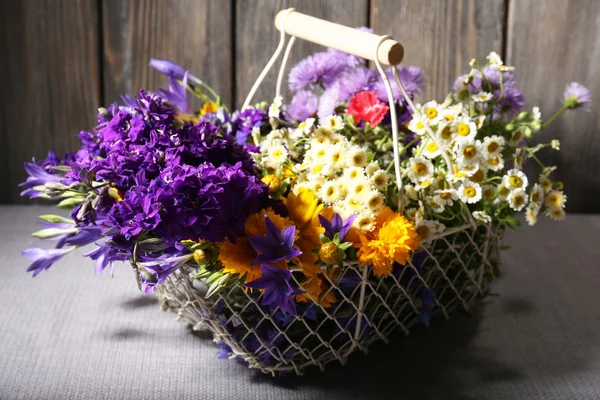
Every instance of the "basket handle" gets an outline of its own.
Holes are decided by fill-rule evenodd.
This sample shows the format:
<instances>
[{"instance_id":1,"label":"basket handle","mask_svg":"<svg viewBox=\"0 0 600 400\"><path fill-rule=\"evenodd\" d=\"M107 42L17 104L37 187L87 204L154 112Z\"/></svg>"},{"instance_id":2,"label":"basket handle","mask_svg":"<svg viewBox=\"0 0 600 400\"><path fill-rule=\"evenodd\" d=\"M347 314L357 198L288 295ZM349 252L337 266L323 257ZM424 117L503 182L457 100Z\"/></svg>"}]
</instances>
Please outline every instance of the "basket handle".
<instances>
[{"instance_id":1,"label":"basket handle","mask_svg":"<svg viewBox=\"0 0 600 400\"><path fill-rule=\"evenodd\" d=\"M392 39L388 39L382 42L382 36L352 28L303 14L294 10L282 10L275 16L275 27L289 35L327 47L333 48L368 60L375 61L374 49L377 49L377 57L382 64L394 66L401 64L404 54L403 45Z\"/></svg>"}]
</instances>

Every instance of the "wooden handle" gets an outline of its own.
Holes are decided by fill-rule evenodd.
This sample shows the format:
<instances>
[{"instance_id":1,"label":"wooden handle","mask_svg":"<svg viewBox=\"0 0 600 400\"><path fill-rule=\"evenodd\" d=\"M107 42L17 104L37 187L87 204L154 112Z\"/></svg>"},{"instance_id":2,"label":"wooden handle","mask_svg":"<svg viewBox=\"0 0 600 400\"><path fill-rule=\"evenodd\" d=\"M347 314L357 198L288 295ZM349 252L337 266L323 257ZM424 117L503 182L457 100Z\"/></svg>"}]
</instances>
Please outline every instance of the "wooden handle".
<instances>
[{"instance_id":1,"label":"wooden handle","mask_svg":"<svg viewBox=\"0 0 600 400\"><path fill-rule=\"evenodd\" d=\"M313 17L294 11L282 10L275 16L275 25L278 30L282 31L282 24L285 16L285 33L318 44L352 54L365 59L375 61L375 52L383 37ZM382 42L377 53L379 60L382 64L397 66L402 61L404 54L403 46L395 40L387 39Z\"/></svg>"}]
</instances>

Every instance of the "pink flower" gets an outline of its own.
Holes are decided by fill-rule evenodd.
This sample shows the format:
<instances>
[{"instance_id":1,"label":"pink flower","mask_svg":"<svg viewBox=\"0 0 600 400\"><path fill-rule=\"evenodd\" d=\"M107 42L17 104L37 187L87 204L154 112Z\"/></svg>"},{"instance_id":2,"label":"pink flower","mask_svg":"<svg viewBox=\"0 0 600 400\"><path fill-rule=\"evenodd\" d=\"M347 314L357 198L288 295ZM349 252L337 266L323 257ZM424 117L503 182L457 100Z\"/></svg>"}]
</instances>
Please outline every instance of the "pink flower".
<instances>
[{"instance_id":1,"label":"pink flower","mask_svg":"<svg viewBox=\"0 0 600 400\"><path fill-rule=\"evenodd\" d=\"M364 120L374 127L380 124L389 109L387 105L379 100L375 91L363 91L358 93L350 99L346 109L346 112L354 117L355 123L359 123Z\"/></svg>"}]
</instances>

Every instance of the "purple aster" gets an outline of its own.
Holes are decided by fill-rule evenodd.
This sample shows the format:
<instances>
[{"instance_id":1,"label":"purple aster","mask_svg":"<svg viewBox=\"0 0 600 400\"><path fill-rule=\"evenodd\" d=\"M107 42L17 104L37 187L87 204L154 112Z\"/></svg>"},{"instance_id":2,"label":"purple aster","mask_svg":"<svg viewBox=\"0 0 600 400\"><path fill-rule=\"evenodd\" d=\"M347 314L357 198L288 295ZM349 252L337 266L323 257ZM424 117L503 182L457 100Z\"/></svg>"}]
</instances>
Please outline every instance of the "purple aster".
<instances>
[{"instance_id":1,"label":"purple aster","mask_svg":"<svg viewBox=\"0 0 600 400\"><path fill-rule=\"evenodd\" d=\"M352 215L344 221L338 213L334 213L334 215L331 221L321 215L318 216L320 222L323 228L325 228L325 236L332 240L336 234L339 234L340 241L343 242L347 234L351 227L356 215Z\"/></svg>"},{"instance_id":2,"label":"purple aster","mask_svg":"<svg viewBox=\"0 0 600 400\"><path fill-rule=\"evenodd\" d=\"M577 82L570 82L566 87L564 94L564 103L567 108L571 109L582 108L589 111L590 109L591 97L591 93L589 89Z\"/></svg>"},{"instance_id":3,"label":"purple aster","mask_svg":"<svg viewBox=\"0 0 600 400\"><path fill-rule=\"evenodd\" d=\"M264 124L268 123L268 116L266 112L261 109L249 108L232 116L231 127L231 134L234 135L238 144L243 145L247 143L248 137L251 133L254 127L261 128Z\"/></svg>"},{"instance_id":4,"label":"purple aster","mask_svg":"<svg viewBox=\"0 0 600 400\"><path fill-rule=\"evenodd\" d=\"M366 91L372 89L379 76L376 71L368 68L356 68L342 72L337 79L335 84L339 90L339 100L346 102L356 94L361 91Z\"/></svg>"},{"instance_id":5,"label":"purple aster","mask_svg":"<svg viewBox=\"0 0 600 400\"><path fill-rule=\"evenodd\" d=\"M292 259L299 256L302 252L294 247L295 232L296 228L294 225L286 227L281 232L269 217L265 215L266 231L266 236L251 236L247 238L259 255L254 261L255 264L261 263L275 263L279 261Z\"/></svg>"},{"instance_id":6,"label":"purple aster","mask_svg":"<svg viewBox=\"0 0 600 400\"><path fill-rule=\"evenodd\" d=\"M186 69L172 61L168 60L156 59L151 59L149 65L151 67L155 69L161 73L171 78L178 80L183 80L185 75L188 71ZM189 75L190 82L200 85L202 83L200 79L192 75Z\"/></svg>"},{"instance_id":7,"label":"purple aster","mask_svg":"<svg viewBox=\"0 0 600 400\"><path fill-rule=\"evenodd\" d=\"M288 114L294 119L298 121L304 121L309 118L313 116L317 112L318 104L318 99L316 95L309 91L303 90L299 90L294 96L291 101L287 109Z\"/></svg>"},{"instance_id":8,"label":"purple aster","mask_svg":"<svg viewBox=\"0 0 600 400\"><path fill-rule=\"evenodd\" d=\"M335 85L324 91L319 100L318 109L317 114L319 118L323 120L329 116L334 115L337 107L341 105L342 101L340 95L339 86Z\"/></svg>"},{"instance_id":9,"label":"purple aster","mask_svg":"<svg viewBox=\"0 0 600 400\"><path fill-rule=\"evenodd\" d=\"M346 60L340 60L334 53L328 52L319 52L309 56L301 61L291 69L288 79L290 89L294 91L302 89L310 85L317 84L324 86L326 88L331 86L339 73L350 67Z\"/></svg>"},{"instance_id":10,"label":"purple aster","mask_svg":"<svg viewBox=\"0 0 600 400\"><path fill-rule=\"evenodd\" d=\"M407 93L412 99L421 92L421 87L423 83L422 71L418 68L413 66L406 67L400 66L397 68L399 77ZM386 74L391 83L394 101L398 103L404 103L404 99L400 90L395 82L392 69L388 67ZM384 82L380 77L374 85L374 89L377 93L379 99L386 102L388 101L388 97Z\"/></svg>"},{"instance_id":11,"label":"purple aster","mask_svg":"<svg viewBox=\"0 0 600 400\"><path fill-rule=\"evenodd\" d=\"M246 286L255 289L264 289L262 300L262 304L270 307L271 312L274 312L278 307L284 314L287 313L292 315L296 315L296 308L294 296L303 292L293 287L290 282L292 272L286 269L282 269L265 265L261 265L262 277L246 283Z\"/></svg>"},{"instance_id":12,"label":"purple aster","mask_svg":"<svg viewBox=\"0 0 600 400\"><path fill-rule=\"evenodd\" d=\"M525 104L525 100L523 95L518 89L511 87L505 87L504 91L504 95L500 98L501 94L499 90L494 91L494 96L500 99L497 104L494 108L493 118L496 119L500 117L503 114L511 118L516 117L523 108Z\"/></svg>"},{"instance_id":13,"label":"purple aster","mask_svg":"<svg viewBox=\"0 0 600 400\"><path fill-rule=\"evenodd\" d=\"M75 249L77 247L65 247L67 248L57 249L29 248L22 251L23 256L33 261L33 263L28 267L27 271L29 272L33 271L33 277L37 276L41 271L49 269L53 264L67 254Z\"/></svg>"},{"instance_id":14,"label":"purple aster","mask_svg":"<svg viewBox=\"0 0 600 400\"><path fill-rule=\"evenodd\" d=\"M52 182L61 182L62 178L57 175L49 173L42 165L39 165L34 162L30 163L24 163L25 169L29 175L25 182L21 183L19 186L25 189L21 192L21 196L29 196L31 199L36 198L42 195L43 191L36 190L37 187L43 186L47 183Z\"/></svg>"}]
</instances>

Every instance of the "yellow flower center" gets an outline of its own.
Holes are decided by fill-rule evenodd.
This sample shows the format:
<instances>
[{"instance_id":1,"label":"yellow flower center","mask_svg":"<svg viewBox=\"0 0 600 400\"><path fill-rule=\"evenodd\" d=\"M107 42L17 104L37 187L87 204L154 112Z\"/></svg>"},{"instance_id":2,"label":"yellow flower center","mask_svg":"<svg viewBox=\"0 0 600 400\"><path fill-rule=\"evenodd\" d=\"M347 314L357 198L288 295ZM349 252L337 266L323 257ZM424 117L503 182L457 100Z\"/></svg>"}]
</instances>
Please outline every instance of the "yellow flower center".
<instances>
[{"instance_id":1,"label":"yellow flower center","mask_svg":"<svg viewBox=\"0 0 600 400\"><path fill-rule=\"evenodd\" d=\"M438 147L436 143L432 141L430 141L427 145L426 147L427 151L431 152L432 153L437 151L438 149Z\"/></svg>"},{"instance_id":2,"label":"yellow flower center","mask_svg":"<svg viewBox=\"0 0 600 400\"><path fill-rule=\"evenodd\" d=\"M453 121L454 120L454 116L450 114L447 114L445 117L445 119L449 121Z\"/></svg>"},{"instance_id":3,"label":"yellow flower center","mask_svg":"<svg viewBox=\"0 0 600 400\"><path fill-rule=\"evenodd\" d=\"M385 185L385 178L382 176L376 176L373 180L374 185L379 188Z\"/></svg>"},{"instance_id":4,"label":"yellow flower center","mask_svg":"<svg viewBox=\"0 0 600 400\"><path fill-rule=\"evenodd\" d=\"M518 131L514 133L512 137L512 141L515 142L519 141L522 137L522 135L521 131Z\"/></svg>"},{"instance_id":5,"label":"yellow flower center","mask_svg":"<svg viewBox=\"0 0 600 400\"><path fill-rule=\"evenodd\" d=\"M556 184L556 188L557 190L561 190L565 187L564 186L562 182L557 182Z\"/></svg>"},{"instance_id":6,"label":"yellow flower center","mask_svg":"<svg viewBox=\"0 0 600 400\"><path fill-rule=\"evenodd\" d=\"M509 184L514 188L518 188L522 187L523 181L520 177L514 175L509 178Z\"/></svg>"},{"instance_id":7,"label":"yellow flower center","mask_svg":"<svg viewBox=\"0 0 600 400\"><path fill-rule=\"evenodd\" d=\"M440 198L444 200L450 200L452 198L452 194L448 192L444 192L440 193Z\"/></svg>"},{"instance_id":8,"label":"yellow flower center","mask_svg":"<svg viewBox=\"0 0 600 400\"><path fill-rule=\"evenodd\" d=\"M540 199L539 192L535 191L532 195L532 201L536 203L539 202Z\"/></svg>"},{"instance_id":9,"label":"yellow flower center","mask_svg":"<svg viewBox=\"0 0 600 400\"><path fill-rule=\"evenodd\" d=\"M468 136L470 134L471 130L468 124L463 123L459 123L457 127L457 134L464 137L464 136Z\"/></svg>"},{"instance_id":10,"label":"yellow flower center","mask_svg":"<svg viewBox=\"0 0 600 400\"><path fill-rule=\"evenodd\" d=\"M428 166L423 163L415 163L413 169L414 173L419 176L425 176L428 172Z\"/></svg>"},{"instance_id":11,"label":"yellow flower center","mask_svg":"<svg viewBox=\"0 0 600 400\"><path fill-rule=\"evenodd\" d=\"M274 158L281 158L283 156L283 152L279 149L275 150L274 150L272 154Z\"/></svg>"},{"instance_id":12,"label":"yellow flower center","mask_svg":"<svg viewBox=\"0 0 600 400\"><path fill-rule=\"evenodd\" d=\"M363 206L360 201L359 201L356 199L351 199L348 203L352 208L357 209L361 209Z\"/></svg>"},{"instance_id":13,"label":"yellow flower center","mask_svg":"<svg viewBox=\"0 0 600 400\"><path fill-rule=\"evenodd\" d=\"M326 151L323 149L322 149L318 151L316 157L318 158L322 158L326 155Z\"/></svg>"},{"instance_id":14,"label":"yellow flower center","mask_svg":"<svg viewBox=\"0 0 600 400\"><path fill-rule=\"evenodd\" d=\"M338 152L337 152L332 155L332 159L334 163L338 163L341 157L341 154Z\"/></svg>"},{"instance_id":15,"label":"yellow flower center","mask_svg":"<svg viewBox=\"0 0 600 400\"><path fill-rule=\"evenodd\" d=\"M483 180L485 176L483 171L482 170L478 170L470 179L475 182L479 182Z\"/></svg>"},{"instance_id":16,"label":"yellow flower center","mask_svg":"<svg viewBox=\"0 0 600 400\"><path fill-rule=\"evenodd\" d=\"M356 185L354 189L355 194L360 195L366 192L367 189L365 185L359 184L360 185Z\"/></svg>"},{"instance_id":17,"label":"yellow flower center","mask_svg":"<svg viewBox=\"0 0 600 400\"><path fill-rule=\"evenodd\" d=\"M441 134L442 138L446 140L450 140L452 137L452 132L450 128L451 127L446 126L442 131Z\"/></svg>"},{"instance_id":18,"label":"yellow flower center","mask_svg":"<svg viewBox=\"0 0 600 400\"><path fill-rule=\"evenodd\" d=\"M354 179L358 177L359 176L359 172L356 170L354 170L350 172L349 177L352 179Z\"/></svg>"},{"instance_id":19,"label":"yellow flower center","mask_svg":"<svg viewBox=\"0 0 600 400\"><path fill-rule=\"evenodd\" d=\"M415 126L416 126L417 130L418 128L419 130L424 128L424 124L420 121L418 121Z\"/></svg>"},{"instance_id":20,"label":"yellow flower center","mask_svg":"<svg viewBox=\"0 0 600 400\"><path fill-rule=\"evenodd\" d=\"M513 202L515 205L516 206L520 206L524 204L525 200L524 196L518 194L513 197Z\"/></svg>"},{"instance_id":21,"label":"yellow flower center","mask_svg":"<svg viewBox=\"0 0 600 400\"><path fill-rule=\"evenodd\" d=\"M500 186L499 193L501 196L505 196L509 194L510 192L511 191L507 188L503 186L501 188Z\"/></svg>"},{"instance_id":22,"label":"yellow flower center","mask_svg":"<svg viewBox=\"0 0 600 400\"><path fill-rule=\"evenodd\" d=\"M428 108L426 112L427 116L429 119L433 119L437 117L438 115L438 111L434 108Z\"/></svg>"},{"instance_id":23,"label":"yellow flower center","mask_svg":"<svg viewBox=\"0 0 600 400\"><path fill-rule=\"evenodd\" d=\"M472 187L466 187L463 191L464 195L469 198L472 198L476 196L476 189Z\"/></svg>"},{"instance_id":24,"label":"yellow flower center","mask_svg":"<svg viewBox=\"0 0 600 400\"><path fill-rule=\"evenodd\" d=\"M492 201L494 198L494 190L490 188L490 189L485 190L484 193L485 198L489 201Z\"/></svg>"},{"instance_id":25,"label":"yellow flower center","mask_svg":"<svg viewBox=\"0 0 600 400\"><path fill-rule=\"evenodd\" d=\"M493 165L498 165L500 161L499 157L494 157L488 160L489 165L490 164Z\"/></svg>"},{"instance_id":26,"label":"yellow flower center","mask_svg":"<svg viewBox=\"0 0 600 400\"><path fill-rule=\"evenodd\" d=\"M328 188L326 193L328 197L330 197L334 195L336 191L336 188L333 186L329 186L329 188Z\"/></svg>"},{"instance_id":27,"label":"yellow flower center","mask_svg":"<svg viewBox=\"0 0 600 400\"><path fill-rule=\"evenodd\" d=\"M470 146L466 146L463 151L463 156L468 159L472 159L473 158L477 155L477 151L475 147L476 146L468 145Z\"/></svg>"},{"instance_id":28,"label":"yellow flower center","mask_svg":"<svg viewBox=\"0 0 600 400\"><path fill-rule=\"evenodd\" d=\"M323 167L323 165L321 164L317 164L312 168L311 172L314 174L317 174L322 171Z\"/></svg>"},{"instance_id":29,"label":"yellow flower center","mask_svg":"<svg viewBox=\"0 0 600 400\"><path fill-rule=\"evenodd\" d=\"M416 227L416 231L419 236L423 239L424 239L428 238L430 234L430 230L428 226L424 225L420 225L422 226Z\"/></svg>"},{"instance_id":30,"label":"yellow flower center","mask_svg":"<svg viewBox=\"0 0 600 400\"><path fill-rule=\"evenodd\" d=\"M495 142L492 142L488 144L487 149L489 153L493 153L498 150L499 146L499 144Z\"/></svg>"}]
</instances>

